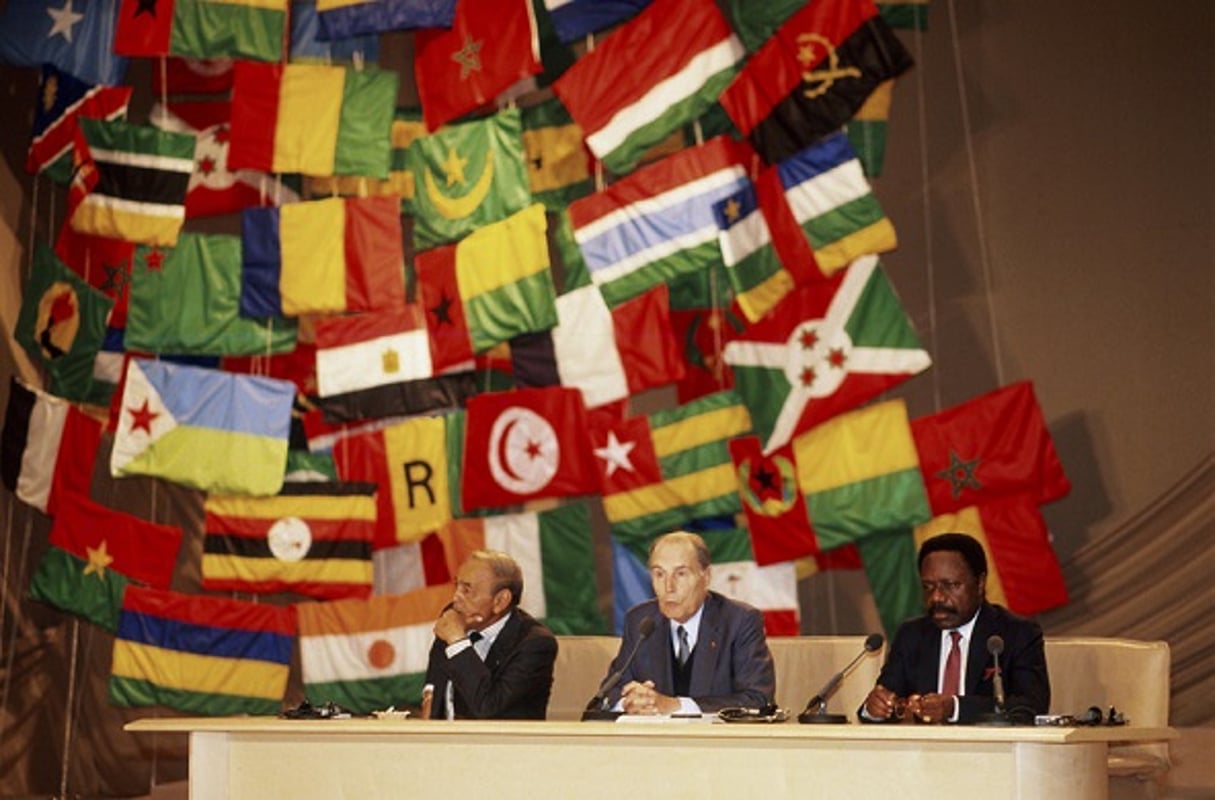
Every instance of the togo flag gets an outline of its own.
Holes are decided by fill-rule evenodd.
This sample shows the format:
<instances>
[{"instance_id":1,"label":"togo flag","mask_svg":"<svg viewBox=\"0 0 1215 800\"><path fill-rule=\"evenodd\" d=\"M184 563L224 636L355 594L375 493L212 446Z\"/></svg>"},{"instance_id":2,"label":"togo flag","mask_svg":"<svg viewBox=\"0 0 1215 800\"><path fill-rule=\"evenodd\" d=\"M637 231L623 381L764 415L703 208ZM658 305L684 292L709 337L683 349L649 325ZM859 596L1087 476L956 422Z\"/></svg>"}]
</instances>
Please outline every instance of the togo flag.
<instances>
[{"instance_id":1,"label":"togo flag","mask_svg":"<svg viewBox=\"0 0 1215 800\"><path fill-rule=\"evenodd\" d=\"M764 452L770 452L789 441L797 433L863 403L929 367L931 359L922 347L893 289L878 264L877 256L865 256L827 281L803 287L790 294L765 318L725 346L722 357L733 368L736 390L749 409L756 430L764 443Z\"/></svg>"},{"instance_id":2,"label":"togo flag","mask_svg":"<svg viewBox=\"0 0 1215 800\"><path fill-rule=\"evenodd\" d=\"M275 494L282 488L295 386L289 381L224 373L219 371L135 358L129 362L110 462L112 476L139 475L158 477L209 492L261 495Z\"/></svg>"}]
</instances>

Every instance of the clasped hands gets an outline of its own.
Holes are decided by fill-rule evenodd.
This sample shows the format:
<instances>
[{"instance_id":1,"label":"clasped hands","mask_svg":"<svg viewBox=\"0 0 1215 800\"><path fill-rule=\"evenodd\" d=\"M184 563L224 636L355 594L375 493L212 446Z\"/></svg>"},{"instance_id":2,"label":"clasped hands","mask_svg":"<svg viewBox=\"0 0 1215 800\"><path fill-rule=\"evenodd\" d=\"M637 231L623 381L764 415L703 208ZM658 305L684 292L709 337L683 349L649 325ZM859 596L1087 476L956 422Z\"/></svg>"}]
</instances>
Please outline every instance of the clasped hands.
<instances>
[{"instance_id":1,"label":"clasped hands","mask_svg":"<svg viewBox=\"0 0 1215 800\"><path fill-rule=\"evenodd\" d=\"M642 714L647 715L670 714L679 710L681 706L680 702L677 698L659 693L655 690L653 681L648 680L643 682L631 681L624 686L621 695L621 707L625 714Z\"/></svg>"},{"instance_id":2,"label":"clasped hands","mask_svg":"<svg viewBox=\"0 0 1215 800\"><path fill-rule=\"evenodd\" d=\"M898 697L894 692L879 684L867 696L865 704L865 712L874 719L903 721L910 720L931 724L938 724L946 722L954 715L956 698L951 695L945 695L934 693L922 694L912 694L905 698Z\"/></svg>"}]
</instances>

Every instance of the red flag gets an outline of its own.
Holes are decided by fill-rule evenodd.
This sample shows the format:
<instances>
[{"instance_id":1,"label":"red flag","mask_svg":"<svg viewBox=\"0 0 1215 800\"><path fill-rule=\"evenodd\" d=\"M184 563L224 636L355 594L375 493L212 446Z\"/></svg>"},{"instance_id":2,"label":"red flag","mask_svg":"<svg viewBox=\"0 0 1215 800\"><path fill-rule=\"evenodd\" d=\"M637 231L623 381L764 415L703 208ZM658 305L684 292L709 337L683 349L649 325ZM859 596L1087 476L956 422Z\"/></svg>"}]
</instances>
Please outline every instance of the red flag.
<instances>
[{"instance_id":1,"label":"red flag","mask_svg":"<svg viewBox=\"0 0 1215 800\"><path fill-rule=\"evenodd\" d=\"M465 510L509 506L535 499L593 493L598 490L598 473L591 451L582 396L578 390L557 387L482 394L468 401L462 476L462 505Z\"/></svg>"},{"instance_id":2,"label":"red flag","mask_svg":"<svg viewBox=\"0 0 1215 800\"><path fill-rule=\"evenodd\" d=\"M170 586L183 536L181 529L175 526L157 524L98 504L81 495L68 493L61 497L50 536L50 543L86 561L96 569L112 568L127 577L156 588L166 589Z\"/></svg>"},{"instance_id":3,"label":"red flag","mask_svg":"<svg viewBox=\"0 0 1215 800\"><path fill-rule=\"evenodd\" d=\"M171 57L164 60L164 70L162 79L162 71L158 64L152 66L152 92L159 97L166 94L213 94L226 93L232 89L234 72L232 59L224 57L211 59L190 59Z\"/></svg>"},{"instance_id":4,"label":"red flag","mask_svg":"<svg viewBox=\"0 0 1215 800\"><path fill-rule=\"evenodd\" d=\"M450 244L417 253L415 260L415 271L418 276L417 287L421 305L425 308L427 325L430 335L432 361L435 372L469 368L473 361L471 338L457 281L456 266L456 244Z\"/></svg>"},{"instance_id":5,"label":"red flag","mask_svg":"<svg viewBox=\"0 0 1215 800\"><path fill-rule=\"evenodd\" d=\"M733 308L706 308L672 309L670 313L672 332L682 355L685 367L683 378L677 382L677 402L683 405L703 396L730 388L734 386L733 372L722 358L722 352L727 344L744 330L745 326L742 315Z\"/></svg>"},{"instance_id":6,"label":"red flag","mask_svg":"<svg viewBox=\"0 0 1215 800\"><path fill-rule=\"evenodd\" d=\"M138 56L167 55L170 51L176 0L121 0L112 49L117 55Z\"/></svg>"},{"instance_id":7,"label":"red flag","mask_svg":"<svg viewBox=\"0 0 1215 800\"><path fill-rule=\"evenodd\" d=\"M792 446L787 445L765 456L757 436L744 436L729 441L730 453L738 473L738 485L756 562L760 566L820 554L820 549L806 509L805 500L797 481L796 462Z\"/></svg>"},{"instance_id":8,"label":"red flag","mask_svg":"<svg viewBox=\"0 0 1215 800\"><path fill-rule=\"evenodd\" d=\"M313 396L317 390L316 365L316 344L309 342L297 341L295 348L290 352L278 354L250 356L228 356L221 359L220 367L224 371L289 380L295 384L300 393Z\"/></svg>"},{"instance_id":9,"label":"red flag","mask_svg":"<svg viewBox=\"0 0 1215 800\"><path fill-rule=\"evenodd\" d=\"M78 232L71 228L69 215L64 221L55 244L55 255L92 286L115 301L108 323L110 328L125 328L129 296L131 260L134 254L135 244L126 240L97 236Z\"/></svg>"},{"instance_id":10,"label":"red flag","mask_svg":"<svg viewBox=\"0 0 1215 800\"><path fill-rule=\"evenodd\" d=\"M1008 608L1022 615L1033 615L1067 603L1068 595L1061 568L1050 541L1050 534L1033 495L1020 495L985 503L978 508L987 545L1006 598Z\"/></svg>"}]
</instances>

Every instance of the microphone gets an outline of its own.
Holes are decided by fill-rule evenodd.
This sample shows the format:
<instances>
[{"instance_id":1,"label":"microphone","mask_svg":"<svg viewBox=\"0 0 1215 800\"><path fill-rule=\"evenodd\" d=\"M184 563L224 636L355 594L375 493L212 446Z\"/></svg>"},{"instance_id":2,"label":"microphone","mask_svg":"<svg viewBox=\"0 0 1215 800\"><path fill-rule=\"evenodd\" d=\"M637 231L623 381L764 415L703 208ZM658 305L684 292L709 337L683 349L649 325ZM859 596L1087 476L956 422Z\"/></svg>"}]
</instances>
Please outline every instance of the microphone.
<instances>
[{"instance_id":1,"label":"microphone","mask_svg":"<svg viewBox=\"0 0 1215 800\"><path fill-rule=\"evenodd\" d=\"M863 657L880 649L885 641L881 634L873 633L866 637L862 651L843 669L833 675L823 687L807 702L806 707L798 717L799 724L841 724L847 722L847 715L826 713L826 703L835 692L843 680Z\"/></svg>"},{"instance_id":2,"label":"microphone","mask_svg":"<svg viewBox=\"0 0 1215 800\"><path fill-rule=\"evenodd\" d=\"M581 721L613 720L620 716L620 712L612 711L606 708L608 698L610 693L620 682L630 667L642 643L652 635L658 625L653 617L645 617L639 625L639 637L620 668L611 674L604 680L595 696L589 701L581 717Z\"/></svg>"},{"instance_id":3,"label":"microphone","mask_svg":"<svg viewBox=\"0 0 1215 800\"><path fill-rule=\"evenodd\" d=\"M1005 710L1005 692L999 658L1004 648L1004 641L1001 636L994 634L987 639L986 647L993 660L993 683L994 711L981 717L977 724L989 726L1009 726L1013 724Z\"/></svg>"}]
</instances>

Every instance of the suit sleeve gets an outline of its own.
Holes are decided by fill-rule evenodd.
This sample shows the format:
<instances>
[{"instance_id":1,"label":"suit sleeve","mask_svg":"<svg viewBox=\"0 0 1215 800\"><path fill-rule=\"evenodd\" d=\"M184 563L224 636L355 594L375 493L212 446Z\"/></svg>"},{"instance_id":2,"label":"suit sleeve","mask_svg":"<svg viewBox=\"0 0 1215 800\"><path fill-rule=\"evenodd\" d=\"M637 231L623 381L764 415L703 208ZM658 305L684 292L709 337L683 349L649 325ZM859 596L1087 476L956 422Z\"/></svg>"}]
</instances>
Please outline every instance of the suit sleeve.
<instances>
[{"instance_id":1,"label":"suit sleeve","mask_svg":"<svg viewBox=\"0 0 1215 800\"><path fill-rule=\"evenodd\" d=\"M1045 655L1043 634L1040 625L1032 620L1018 619L1008 625L1004 633L1005 647L1001 660L1005 692L1005 710L1012 715L1022 717L1048 713L1051 693ZM992 692L985 690L981 693L960 697L959 722L973 722L993 710Z\"/></svg>"},{"instance_id":2,"label":"suit sleeve","mask_svg":"<svg viewBox=\"0 0 1215 800\"><path fill-rule=\"evenodd\" d=\"M527 699L542 695L547 697L551 689L558 644L556 639L543 628L534 626L502 663L496 677L471 647L461 652L448 662L447 672L456 690L467 705L472 716L477 719L488 719L506 716L509 709L527 704Z\"/></svg>"},{"instance_id":3,"label":"suit sleeve","mask_svg":"<svg viewBox=\"0 0 1215 800\"><path fill-rule=\"evenodd\" d=\"M890 690L900 697L906 697L915 692L915 670L917 662L920 657L916 633L909 625L904 624L897 630L876 683ZM881 724L898 721L872 719L864 714L865 705L863 701L857 711L857 717L863 723Z\"/></svg>"},{"instance_id":4,"label":"suit sleeve","mask_svg":"<svg viewBox=\"0 0 1215 800\"><path fill-rule=\"evenodd\" d=\"M775 701L775 677L774 662L765 637L762 613L752 608L740 609L738 623L728 641L732 689L729 693L692 697L704 712L716 712L723 708L740 706L758 708Z\"/></svg>"}]
</instances>

